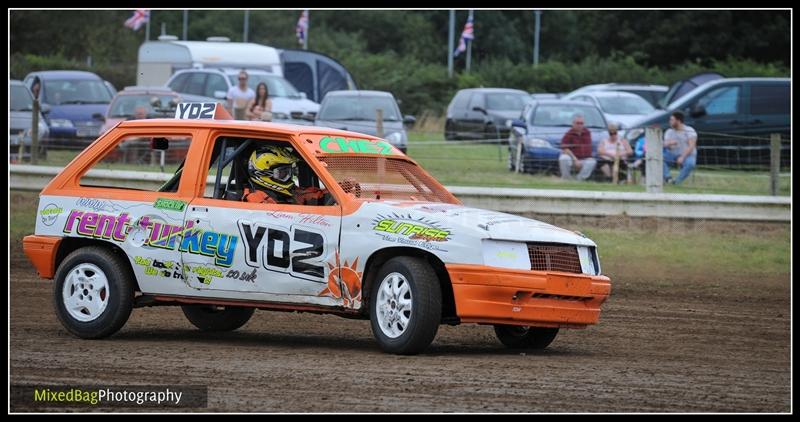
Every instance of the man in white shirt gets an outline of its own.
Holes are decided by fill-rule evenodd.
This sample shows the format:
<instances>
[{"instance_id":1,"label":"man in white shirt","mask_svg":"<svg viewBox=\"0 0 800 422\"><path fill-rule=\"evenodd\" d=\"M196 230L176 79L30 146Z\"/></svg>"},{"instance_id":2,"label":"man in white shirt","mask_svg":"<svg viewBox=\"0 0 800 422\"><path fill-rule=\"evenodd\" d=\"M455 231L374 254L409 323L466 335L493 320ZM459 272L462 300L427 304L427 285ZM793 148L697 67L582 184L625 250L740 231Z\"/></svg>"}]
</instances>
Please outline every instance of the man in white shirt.
<instances>
[{"instance_id":1,"label":"man in white shirt","mask_svg":"<svg viewBox=\"0 0 800 422\"><path fill-rule=\"evenodd\" d=\"M241 120L246 120L246 106L250 100L255 98L255 93L253 89L249 88L247 83L248 79L248 74L243 68L238 75L238 85L230 88L227 94L228 109L233 110L234 119Z\"/></svg>"},{"instance_id":2,"label":"man in white shirt","mask_svg":"<svg viewBox=\"0 0 800 422\"><path fill-rule=\"evenodd\" d=\"M696 146L697 140L697 132L691 127L684 124L684 117L683 113L679 111L674 111L670 117L670 128L664 134L663 172L664 178L666 183L679 184L688 177L694 169L696 165L697 150ZM673 180L670 171L670 164L676 164L680 169L678 177Z\"/></svg>"}]
</instances>

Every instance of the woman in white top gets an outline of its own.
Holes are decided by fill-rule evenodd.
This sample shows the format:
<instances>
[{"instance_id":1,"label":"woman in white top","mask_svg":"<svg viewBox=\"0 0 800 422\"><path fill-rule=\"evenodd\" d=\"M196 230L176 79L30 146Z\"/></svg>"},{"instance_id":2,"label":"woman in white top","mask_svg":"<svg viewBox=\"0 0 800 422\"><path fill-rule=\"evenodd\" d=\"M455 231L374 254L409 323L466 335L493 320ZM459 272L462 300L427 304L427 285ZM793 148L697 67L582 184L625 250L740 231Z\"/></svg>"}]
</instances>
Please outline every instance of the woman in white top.
<instances>
[{"instance_id":1,"label":"woman in white top","mask_svg":"<svg viewBox=\"0 0 800 422\"><path fill-rule=\"evenodd\" d=\"M272 121L272 102L269 98L267 85L263 82L262 82L257 85L256 91L256 95L247 105L246 112L246 116L248 120Z\"/></svg>"},{"instance_id":2,"label":"woman in white top","mask_svg":"<svg viewBox=\"0 0 800 422\"><path fill-rule=\"evenodd\" d=\"M603 139L598 146L597 152L598 156L598 163L602 172L607 177L612 178L612 166L617 156L621 166L625 166L627 159L633 155L633 150L628 142L619 138L618 133L618 127L613 123L608 126L609 138Z\"/></svg>"}]
</instances>

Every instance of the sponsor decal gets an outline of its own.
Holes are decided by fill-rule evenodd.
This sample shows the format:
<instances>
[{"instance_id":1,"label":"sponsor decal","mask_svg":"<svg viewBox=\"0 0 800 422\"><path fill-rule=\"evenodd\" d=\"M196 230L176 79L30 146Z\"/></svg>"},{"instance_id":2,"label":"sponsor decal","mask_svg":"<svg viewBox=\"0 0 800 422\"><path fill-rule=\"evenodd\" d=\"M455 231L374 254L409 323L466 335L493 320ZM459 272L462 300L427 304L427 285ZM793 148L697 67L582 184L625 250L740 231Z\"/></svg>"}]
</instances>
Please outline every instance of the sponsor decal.
<instances>
[{"instance_id":1,"label":"sponsor decal","mask_svg":"<svg viewBox=\"0 0 800 422\"><path fill-rule=\"evenodd\" d=\"M346 139L342 137L325 137L320 140L320 149L327 153L358 153L367 154L388 155L392 154L392 146L388 142L382 141L374 141L363 139Z\"/></svg>"},{"instance_id":2,"label":"sponsor decal","mask_svg":"<svg viewBox=\"0 0 800 422\"><path fill-rule=\"evenodd\" d=\"M225 278L243 281L254 283L256 282L257 273L257 269L253 268L251 272L235 270L230 270L225 274Z\"/></svg>"},{"instance_id":3,"label":"sponsor decal","mask_svg":"<svg viewBox=\"0 0 800 422\"><path fill-rule=\"evenodd\" d=\"M87 208L91 209L95 211L103 211L109 208L113 208L110 203L104 200L95 199L89 198L79 198L76 202L76 206L83 208Z\"/></svg>"},{"instance_id":4,"label":"sponsor decal","mask_svg":"<svg viewBox=\"0 0 800 422\"><path fill-rule=\"evenodd\" d=\"M410 215L404 216L395 213L390 216L385 216L379 215L373 221L374 225L373 230L385 234L401 236L408 238L410 240L416 240L442 242L448 241L451 233L448 229L440 227L438 222L423 217L415 218Z\"/></svg>"},{"instance_id":5,"label":"sponsor decal","mask_svg":"<svg viewBox=\"0 0 800 422\"><path fill-rule=\"evenodd\" d=\"M208 285L212 283L214 277L220 278L224 277L222 272L219 268L191 264L193 265L184 264L183 269L184 273L188 275L192 273L196 275L201 283Z\"/></svg>"},{"instance_id":6,"label":"sponsor decal","mask_svg":"<svg viewBox=\"0 0 800 422\"><path fill-rule=\"evenodd\" d=\"M63 213L64 209L56 205L51 203L46 206L39 212L40 218L43 224L47 226L52 226L55 222L59 215Z\"/></svg>"},{"instance_id":7,"label":"sponsor decal","mask_svg":"<svg viewBox=\"0 0 800 422\"><path fill-rule=\"evenodd\" d=\"M335 254L335 261L327 263L330 271L327 282L327 287L320 292L317 296L324 297L329 297L342 300L345 307L357 308L361 303L362 281L363 272L358 272L358 256L350 265L346 260L341 264L339 251L337 250Z\"/></svg>"},{"instance_id":8,"label":"sponsor decal","mask_svg":"<svg viewBox=\"0 0 800 422\"><path fill-rule=\"evenodd\" d=\"M128 213L122 213L118 215L72 210L68 217L63 230L66 235L74 231L78 235L120 242L124 241L132 231L132 241L138 246L145 246L173 250L177 247L179 251L191 254L197 254L215 258L215 264L224 267L229 267L233 264L234 254L238 240L237 236L211 231L204 231L194 227L195 223L191 221L187 221L185 226L168 224L152 216L143 216L133 223Z\"/></svg>"},{"instance_id":9,"label":"sponsor decal","mask_svg":"<svg viewBox=\"0 0 800 422\"><path fill-rule=\"evenodd\" d=\"M139 256L134 256L134 264L138 266L144 267L144 272L146 275L174 279L183 279L183 275L179 268L179 265L173 261L160 261L156 259L146 258Z\"/></svg>"},{"instance_id":10,"label":"sponsor decal","mask_svg":"<svg viewBox=\"0 0 800 422\"><path fill-rule=\"evenodd\" d=\"M186 203L183 201L171 199L162 198L158 198L154 204L154 208L167 210L174 211L182 211L185 209Z\"/></svg>"},{"instance_id":11,"label":"sponsor decal","mask_svg":"<svg viewBox=\"0 0 800 422\"><path fill-rule=\"evenodd\" d=\"M245 263L251 267L262 267L268 270L288 274L294 277L319 282L324 282L325 270L323 259L325 255L325 238L323 233L291 225L288 232L283 227L251 222L246 220L241 220L237 223L245 249Z\"/></svg>"}]
</instances>

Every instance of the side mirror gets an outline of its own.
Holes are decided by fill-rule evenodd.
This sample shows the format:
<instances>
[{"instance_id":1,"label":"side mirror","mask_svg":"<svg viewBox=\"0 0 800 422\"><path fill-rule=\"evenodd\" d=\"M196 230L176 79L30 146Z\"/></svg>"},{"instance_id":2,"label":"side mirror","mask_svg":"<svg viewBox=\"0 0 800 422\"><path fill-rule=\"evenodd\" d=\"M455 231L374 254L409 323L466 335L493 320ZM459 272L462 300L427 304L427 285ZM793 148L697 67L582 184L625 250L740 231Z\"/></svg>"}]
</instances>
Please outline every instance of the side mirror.
<instances>
[{"instance_id":1,"label":"side mirror","mask_svg":"<svg viewBox=\"0 0 800 422\"><path fill-rule=\"evenodd\" d=\"M106 121L105 116L98 112L99 113L96 113L92 114L92 119L97 120Z\"/></svg>"},{"instance_id":2,"label":"side mirror","mask_svg":"<svg viewBox=\"0 0 800 422\"><path fill-rule=\"evenodd\" d=\"M307 99L307 95L306 93L301 91L300 94L300 98L303 99Z\"/></svg>"},{"instance_id":3,"label":"side mirror","mask_svg":"<svg viewBox=\"0 0 800 422\"><path fill-rule=\"evenodd\" d=\"M484 114L488 114L486 110L484 108L477 106L476 106L471 110L480 112Z\"/></svg>"},{"instance_id":4,"label":"side mirror","mask_svg":"<svg viewBox=\"0 0 800 422\"><path fill-rule=\"evenodd\" d=\"M49 104L42 103L41 105L40 103L40 109L41 113L45 115L49 113L51 110L51 108Z\"/></svg>"},{"instance_id":5,"label":"side mirror","mask_svg":"<svg viewBox=\"0 0 800 422\"><path fill-rule=\"evenodd\" d=\"M510 128L511 126L513 132L520 134L518 135L523 135L527 134L527 126L525 122L523 120L519 119L514 119L510 121Z\"/></svg>"},{"instance_id":6,"label":"side mirror","mask_svg":"<svg viewBox=\"0 0 800 422\"><path fill-rule=\"evenodd\" d=\"M704 106L700 105L695 105L691 110L689 114L690 114L690 116L695 118L703 116L707 114L707 112Z\"/></svg>"},{"instance_id":7,"label":"side mirror","mask_svg":"<svg viewBox=\"0 0 800 422\"><path fill-rule=\"evenodd\" d=\"M523 120L519 119L512 119L514 120L510 120L510 126L513 127L525 129L527 129L527 125L526 124Z\"/></svg>"},{"instance_id":8,"label":"side mirror","mask_svg":"<svg viewBox=\"0 0 800 422\"><path fill-rule=\"evenodd\" d=\"M219 99L223 99L223 100L227 98L227 92L219 90L220 91L214 91L214 98Z\"/></svg>"},{"instance_id":9,"label":"side mirror","mask_svg":"<svg viewBox=\"0 0 800 422\"><path fill-rule=\"evenodd\" d=\"M416 120L415 116L411 115L405 115L403 119L403 124L406 125L410 125L408 126L415 124Z\"/></svg>"}]
</instances>

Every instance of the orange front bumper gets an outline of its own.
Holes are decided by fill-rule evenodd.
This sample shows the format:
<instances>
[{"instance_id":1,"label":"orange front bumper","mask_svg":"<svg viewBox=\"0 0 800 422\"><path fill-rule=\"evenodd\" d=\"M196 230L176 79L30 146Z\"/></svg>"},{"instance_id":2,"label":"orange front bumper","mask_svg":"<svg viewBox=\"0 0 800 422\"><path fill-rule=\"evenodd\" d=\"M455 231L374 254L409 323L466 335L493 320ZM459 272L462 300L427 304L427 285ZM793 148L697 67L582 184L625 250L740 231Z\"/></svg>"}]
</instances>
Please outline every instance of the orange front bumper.
<instances>
[{"instance_id":1,"label":"orange front bumper","mask_svg":"<svg viewBox=\"0 0 800 422\"><path fill-rule=\"evenodd\" d=\"M54 278L55 268L55 258L58 247L63 238L55 236L30 235L23 238L23 248L24 252L36 269L40 277L50 279Z\"/></svg>"},{"instance_id":2,"label":"orange front bumper","mask_svg":"<svg viewBox=\"0 0 800 422\"><path fill-rule=\"evenodd\" d=\"M457 314L462 322L550 327L581 328L598 323L601 306L609 296L611 288L610 279L605 276L594 276L556 272L530 271L506 269L477 265L446 265L452 284Z\"/></svg>"}]
</instances>

